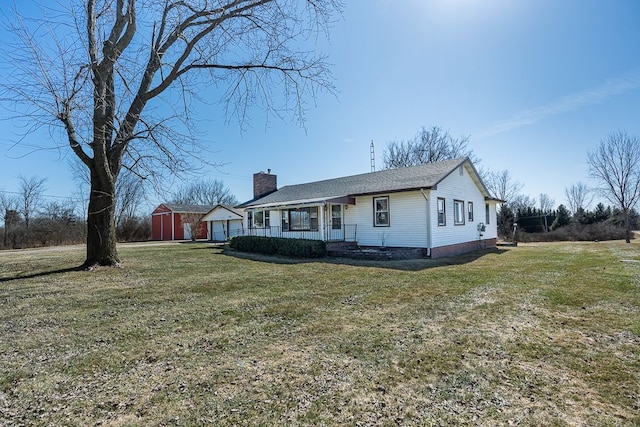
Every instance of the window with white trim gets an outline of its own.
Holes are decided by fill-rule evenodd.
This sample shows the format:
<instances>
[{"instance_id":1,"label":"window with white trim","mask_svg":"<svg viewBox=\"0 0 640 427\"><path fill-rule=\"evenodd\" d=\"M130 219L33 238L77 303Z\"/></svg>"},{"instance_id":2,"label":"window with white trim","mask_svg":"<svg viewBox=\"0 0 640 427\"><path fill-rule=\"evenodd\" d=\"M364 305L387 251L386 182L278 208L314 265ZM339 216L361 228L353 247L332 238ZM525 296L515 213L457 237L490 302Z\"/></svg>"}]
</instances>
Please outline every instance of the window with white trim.
<instances>
[{"instance_id":1,"label":"window with white trim","mask_svg":"<svg viewBox=\"0 0 640 427\"><path fill-rule=\"evenodd\" d=\"M266 210L262 211L252 211L248 212L248 220L249 228L268 228L270 225L270 211Z\"/></svg>"},{"instance_id":2,"label":"window with white trim","mask_svg":"<svg viewBox=\"0 0 640 427\"><path fill-rule=\"evenodd\" d=\"M379 227L386 227L390 226L389 209L389 197L385 196L386 197L377 197L373 199L374 207L374 226Z\"/></svg>"},{"instance_id":3,"label":"window with white trim","mask_svg":"<svg viewBox=\"0 0 640 427\"><path fill-rule=\"evenodd\" d=\"M438 198L437 201L438 224L440 226L445 226L446 224L446 216L445 199L443 198Z\"/></svg>"},{"instance_id":4,"label":"window with white trim","mask_svg":"<svg viewBox=\"0 0 640 427\"><path fill-rule=\"evenodd\" d=\"M255 211L253 217L253 226L256 228L263 228L264 226L264 212L262 211Z\"/></svg>"},{"instance_id":5,"label":"window with white trim","mask_svg":"<svg viewBox=\"0 0 640 427\"><path fill-rule=\"evenodd\" d=\"M454 200L454 224L457 225L464 225L465 223L465 217L464 202L459 200Z\"/></svg>"},{"instance_id":6,"label":"window with white trim","mask_svg":"<svg viewBox=\"0 0 640 427\"><path fill-rule=\"evenodd\" d=\"M490 208L489 204L486 204L485 207L486 215L486 219L485 223L486 225L490 224Z\"/></svg>"},{"instance_id":7,"label":"window with white trim","mask_svg":"<svg viewBox=\"0 0 640 427\"><path fill-rule=\"evenodd\" d=\"M473 202L469 202L467 203L468 209L468 218L469 222L473 222L474 220Z\"/></svg>"}]
</instances>

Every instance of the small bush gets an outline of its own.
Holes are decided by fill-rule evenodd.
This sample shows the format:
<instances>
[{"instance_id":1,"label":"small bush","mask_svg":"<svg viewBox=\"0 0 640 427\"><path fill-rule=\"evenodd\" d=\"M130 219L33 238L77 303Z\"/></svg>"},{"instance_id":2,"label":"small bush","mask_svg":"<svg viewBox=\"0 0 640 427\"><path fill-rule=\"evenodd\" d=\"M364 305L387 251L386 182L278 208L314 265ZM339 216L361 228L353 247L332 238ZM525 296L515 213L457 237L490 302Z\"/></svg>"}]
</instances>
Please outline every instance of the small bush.
<instances>
[{"instance_id":1,"label":"small bush","mask_svg":"<svg viewBox=\"0 0 640 427\"><path fill-rule=\"evenodd\" d=\"M257 253L269 255L278 255L291 257L308 258L318 258L326 256L327 252L325 242L317 240L303 239L296 239L250 236L238 236L231 239L230 244L231 248L239 251Z\"/></svg>"}]
</instances>

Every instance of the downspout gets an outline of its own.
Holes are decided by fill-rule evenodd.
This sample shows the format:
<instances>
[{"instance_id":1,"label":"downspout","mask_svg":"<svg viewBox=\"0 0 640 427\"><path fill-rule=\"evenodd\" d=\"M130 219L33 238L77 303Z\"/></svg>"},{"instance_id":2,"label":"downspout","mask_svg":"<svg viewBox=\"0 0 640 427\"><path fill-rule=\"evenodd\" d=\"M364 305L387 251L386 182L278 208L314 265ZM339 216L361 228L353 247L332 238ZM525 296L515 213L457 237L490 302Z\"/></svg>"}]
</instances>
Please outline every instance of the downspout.
<instances>
[{"instance_id":1,"label":"downspout","mask_svg":"<svg viewBox=\"0 0 640 427\"><path fill-rule=\"evenodd\" d=\"M430 257L431 255L432 239L430 213L430 204L429 199L422 188L421 187L420 191L424 198L425 198L426 204L427 238L427 256Z\"/></svg>"}]
</instances>

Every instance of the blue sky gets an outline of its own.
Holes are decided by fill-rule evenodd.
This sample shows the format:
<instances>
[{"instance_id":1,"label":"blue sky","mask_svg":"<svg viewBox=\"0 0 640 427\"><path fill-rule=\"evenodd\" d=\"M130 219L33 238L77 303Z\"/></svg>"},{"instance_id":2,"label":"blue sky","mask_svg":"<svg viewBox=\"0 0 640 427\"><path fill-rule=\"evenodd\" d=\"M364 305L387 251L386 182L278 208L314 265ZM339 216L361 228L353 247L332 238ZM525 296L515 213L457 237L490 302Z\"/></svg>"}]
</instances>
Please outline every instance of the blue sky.
<instances>
[{"instance_id":1,"label":"blue sky","mask_svg":"<svg viewBox=\"0 0 640 427\"><path fill-rule=\"evenodd\" d=\"M374 140L377 165L380 169L387 141L410 138L423 126L440 126L455 136L470 135L470 147L481 160L479 168L497 171L508 169L513 177L525 185L521 193L537 198L541 192L551 195L557 205L564 202L564 188L579 181L589 184L586 156L605 136L620 129L640 136L640 2L633 0L348 0L343 15L331 30L330 42L318 47L329 55L338 96L323 94L310 101L305 130L292 123L272 119L266 124L264 113L254 110L243 131L236 122L225 123L222 106L194 105L204 140L211 144L211 161L225 163L224 167L202 171L202 178L221 179L242 202L252 196L252 173L268 169L277 174L279 186L361 173L370 171L369 145ZM18 175L48 177L47 195L69 196L76 186L67 167L69 152L63 151L36 151L26 156L27 151L11 144L20 130L11 122L0 122L0 189L16 191ZM37 146L47 135L35 135L23 142ZM163 200L155 195L149 201L150 206ZM170 190L181 183L166 183ZM2 6L10 0L0 0Z\"/></svg>"}]
</instances>

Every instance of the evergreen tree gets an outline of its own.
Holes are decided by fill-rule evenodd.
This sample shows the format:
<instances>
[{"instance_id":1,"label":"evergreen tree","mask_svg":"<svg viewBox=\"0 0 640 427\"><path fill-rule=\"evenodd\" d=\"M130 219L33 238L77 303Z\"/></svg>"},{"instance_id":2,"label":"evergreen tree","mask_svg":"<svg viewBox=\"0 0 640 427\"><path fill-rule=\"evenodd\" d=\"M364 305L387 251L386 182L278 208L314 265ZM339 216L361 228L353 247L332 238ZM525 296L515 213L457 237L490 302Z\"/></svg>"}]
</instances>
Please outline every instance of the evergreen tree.
<instances>
[{"instance_id":1,"label":"evergreen tree","mask_svg":"<svg viewBox=\"0 0 640 427\"><path fill-rule=\"evenodd\" d=\"M569 210L565 206L561 204L557 209L555 218L551 226L551 231L556 229L571 224L571 214Z\"/></svg>"},{"instance_id":2,"label":"evergreen tree","mask_svg":"<svg viewBox=\"0 0 640 427\"><path fill-rule=\"evenodd\" d=\"M605 208L605 206L601 203L599 203L596 207L593 214L593 222L597 223L606 221L611 215L611 210L609 206L609 208Z\"/></svg>"},{"instance_id":3,"label":"evergreen tree","mask_svg":"<svg viewBox=\"0 0 640 427\"><path fill-rule=\"evenodd\" d=\"M499 210L497 220L498 234L503 237L507 239L511 238L513 227L515 221L514 212L504 203Z\"/></svg>"}]
</instances>

